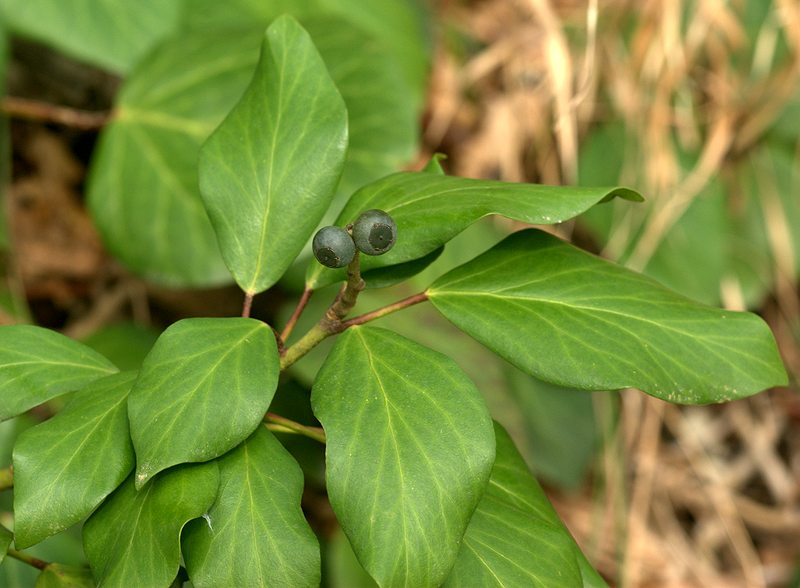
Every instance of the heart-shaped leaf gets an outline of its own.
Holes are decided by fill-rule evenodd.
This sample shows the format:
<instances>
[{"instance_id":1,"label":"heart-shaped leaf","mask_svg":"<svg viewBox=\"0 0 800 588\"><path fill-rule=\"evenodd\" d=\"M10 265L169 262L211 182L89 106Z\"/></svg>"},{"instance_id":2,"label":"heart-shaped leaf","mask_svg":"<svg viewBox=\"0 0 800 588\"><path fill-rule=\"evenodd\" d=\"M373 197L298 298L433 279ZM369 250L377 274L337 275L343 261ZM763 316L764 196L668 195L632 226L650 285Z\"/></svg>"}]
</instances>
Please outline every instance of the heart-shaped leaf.
<instances>
[{"instance_id":1,"label":"heart-shaped leaf","mask_svg":"<svg viewBox=\"0 0 800 588\"><path fill-rule=\"evenodd\" d=\"M620 188L590 188L512 183L447 176L426 172L400 172L363 187L354 194L340 214L336 224L342 226L354 221L362 211L375 208L388 212L398 225L397 244L385 255L362 258L363 270L415 260L437 249L477 220L488 215L497 214L532 224L554 224L574 217L600 202L615 197L620 197L630 200L641 200L640 196L631 190ZM310 266L306 281L309 288L317 288L345 278L345 269L333 270L315 263Z\"/></svg>"},{"instance_id":2,"label":"heart-shaped leaf","mask_svg":"<svg viewBox=\"0 0 800 588\"><path fill-rule=\"evenodd\" d=\"M248 318L184 319L172 325L162 334L145 360L128 401L128 411L132 438L137 457L136 486L140 489L149 478L165 468L181 463L205 461L219 456L236 446L250 435L262 420L276 389L279 374L278 353L274 334L265 323Z\"/></svg>"},{"instance_id":3,"label":"heart-shaped leaf","mask_svg":"<svg viewBox=\"0 0 800 588\"><path fill-rule=\"evenodd\" d=\"M136 377L135 371L110 376L94 382L75 394L66 407L53 418L22 433L15 444L13 457L14 469L14 490L15 542L18 549L23 549L78 522L92 512L96 506L124 480L134 465L133 447L130 441L126 405L128 393Z\"/></svg>"},{"instance_id":4,"label":"heart-shaped leaf","mask_svg":"<svg viewBox=\"0 0 800 588\"><path fill-rule=\"evenodd\" d=\"M512 587L573 588L583 584L579 563L584 557L553 509L543 491L528 470L524 461L503 428L495 423L497 454L486 491L471 519L462 543L456 563L444 587L497 586Z\"/></svg>"},{"instance_id":5,"label":"heart-shaped leaf","mask_svg":"<svg viewBox=\"0 0 800 588\"><path fill-rule=\"evenodd\" d=\"M217 499L207 516L189 523L183 534L182 545L187 570L193 585L199 588L225 586L320 586L320 560L319 545L300 508L300 501L303 490L303 474L297 463L270 432L261 426L248 440L218 460L220 471L220 485Z\"/></svg>"},{"instance_id":6,"label":"heart-shaped leaf","mask_svg":"<svg viewBox=\"0 0 800 588\"><path fill-rule=\"evenodd\" d=\"M494 457L493 431L486 407L476 387L452 360L387 330L369 327L355 327L343 332L321 370L313 387L312 406L327 435L327 479L330 502L361 563L380 585L439 586L452 568L465 527L484 489Z\"/></svg>"},{"instance_id":7,"label":"heart-shaped leaf","mask_svg":"<svg viewBox=\"0 0 800 588\"><path fill-rule=\"evenodd\" d=\"M8 419L55 397L80 388L93 380L112 374L118 370L107 359L85 346L54 331L29 325L0 326L0 421Z\"/></svg>"},{"instance_id":8,"label":"heart-shaped leaf","mask_svg":"<svg viewBox=\"0 0 800 588\"><path fill-rule=\"evenodd\" d=\"M691 403L719 402L751 395L767 387L786 384L786 375L773 337L767 325L756 315L721 310L701 305L672 292L652 280L587 253L541 231L531 229L515 233L484 254L440 277L428 291L429 299L451 322L527 373L559 385L590 390L611 390L633 387L670 402Z\"/></svg>"},{"instance_id":9,"label":"heart-shaped leaf","mask_svg":"<svg viewBox=\"0 0 800 588\"><path fill-rule=\"evenodd\" d=\"M163 37L176 26L182 3L178 0L138 0L134 2L126 2L87 0L72 0L68 2L54 2L50 0L0 0L1 19L16 33L39 40L81 60L123 74L158 40Z\"/></svg>"},{"instance_id":10,"label":"heart-shaped leaf","mask_svg":"<svg viewBox=\"0 0 800 588\"><path fill-rule=\"evenodd\" d=\"M180 34L161 43L141 61L126 80L117 97L113 119L103 130L92 163L87 190L88 207L109 251L133 271L161 284L173 286L205 286L231 282L230 274L222 260L216 238L197 188L197 159L200 146L241 96L257 62L259 40L263 37L262 31L205 31L201 34Z\"/></svg>"},{"instance_id":11,"label":"heart-shaped leaf","mask_svg":"<svg viewBox=\"0 0 800 588\"><path fill-rule=\"evenodd\" d=\"M182 465L161 474L138 493L131 475L100 507L83 526L84 549L96 580L101 586L127 588L133 586L168 587L177 574L180 563L180 533L185 523L206 513L216 497L219 481L219 470L216 462Z\"/></svg>"},{"instance_id":12,"label":"heart-shaped leaf","mask_svg":"<svg viewBox=\"0 0 800 588\"><path fill-rule=\"evenodd\" d=\"M285 16L278 19L267 29L254 78L241 100L201 149L199 163L200 192L220 243L223 258L238 284L250 294L264 291L278 280L304 246L329 206L343 168L347 145L347 112L343 100L308 34L292 17Z\"/></svg>"}]
</instances>

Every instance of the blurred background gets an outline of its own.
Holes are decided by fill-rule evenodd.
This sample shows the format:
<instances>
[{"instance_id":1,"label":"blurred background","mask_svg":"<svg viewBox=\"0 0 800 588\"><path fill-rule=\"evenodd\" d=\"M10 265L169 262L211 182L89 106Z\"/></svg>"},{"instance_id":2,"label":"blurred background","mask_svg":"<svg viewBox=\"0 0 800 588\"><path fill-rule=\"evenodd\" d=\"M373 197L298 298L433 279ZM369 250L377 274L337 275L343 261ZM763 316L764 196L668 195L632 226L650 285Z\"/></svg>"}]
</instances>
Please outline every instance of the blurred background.
<instances>
[{"instance_id":1,"label":"blurred background","mask_svg":"<svg viewBox=\"0 0 800 588\"><path fill-rule=\"evenodd\" d=\"M383 324L446 353L462 365L484 394L494 416L508 429L585 553L611 585L631 587L800 586L800 294L800 3L794 0L391 0L367 5L353 0L235 0L222 6L211 0L60 3L48 0L0 0L0 79L5 80L2 132L4 210L0 323L35 322L86 341L124 368L135 369L162 328L182 317L238 315L242 293L230 286L205 219L197 216L195 159L198 147L242 93L256 60L259 37L275 15L290 10L310 30L349 106L352 148L335 209L359 186L398 169L419 169L437 152L445 155L442 165L451 175L548 184L627 185L644 194L646 203L613 202L596 207L575 221L547 228L589 250L651 276L676 291L709 305L758 312L776 335L792 384L739 402L705 407L672 406L634 391L597 394L558 388L526 376L459 332L424 304L381 320ZM321 450L305 440L284 439L305 469L308 486L303 506L325 543L330 586L361 585L322 492ZM418 292L449 268L469 260L520 226L504 219L487 217L456 238L428 268L403 285L366 291L357 313ZM255 298L254 316L283 326L302 291L307 259L302 259L278 286ZM273 411L312 423L307 407L293 400L307 393L325 348L297 365L281 385ZM70 564L82 561L78 529L38 545L40 556ZM8 463L13 440L20 431L57 410L57 404L0 425L0 466ZM0 566L0 586L33 585L20 563L8 560ZM335 291L316 293L303 321L314 322ZM10 502L2 497L0 523L9 518Z\"/></svg>"}]
</instances>

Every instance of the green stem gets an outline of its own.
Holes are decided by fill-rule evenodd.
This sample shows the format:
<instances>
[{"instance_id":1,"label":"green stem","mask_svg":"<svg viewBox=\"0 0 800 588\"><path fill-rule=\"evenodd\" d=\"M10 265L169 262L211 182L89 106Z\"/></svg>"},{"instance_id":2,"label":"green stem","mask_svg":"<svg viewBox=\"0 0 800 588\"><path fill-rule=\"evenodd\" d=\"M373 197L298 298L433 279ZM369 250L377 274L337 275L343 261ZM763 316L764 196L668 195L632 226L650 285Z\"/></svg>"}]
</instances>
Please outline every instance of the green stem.
<instances>
[{"instance_id":1,"label":"green stem","mask_svg":"<svg viewBox=\"0 0 800 588\"><path fill-rule=\"evenodd\" d=\"M13 466L9 466L0 470L0 491L9 489L13 487Z\"/></svg>"},{"instance_id":2,"label":"green stem","mask_svg":"<svg viewBox=\"0 0 800 588\"><path fill-rule=\"evenodd\" d=\"M365 287L365 283L360 274L360 255L358 251L348 267L347 281L323 317L299 340L293 345L287 348L280 361L280 367L282 371L288 368L326 338L339 332L343 320L355 305L359 294Z\"/></svg>"},{"instance_id":3,"label":"green stem","mask_svg":"<svg viewBox=\"0 0 800 588\"><path fill-rule=\"evenodd\" d=\"M13 549L8 549L7 554L9 556L25 563L40 570L44 570L49 564L48 562L34 557L24 552Z\"/></svg>"},{"instance_id":4,"label":"green stem","mask_svg":"<svg viewBox=\"0 0 800 588\"><path fill-rule=\"evenodd\" d=\"M277 414L268 412L264 418L267 428L273 431L279 432L299 434L313 439L322 443L326 443L326 438L324 430L319 427L314 427L301 424Z\"/></svg>"}]
</instances>

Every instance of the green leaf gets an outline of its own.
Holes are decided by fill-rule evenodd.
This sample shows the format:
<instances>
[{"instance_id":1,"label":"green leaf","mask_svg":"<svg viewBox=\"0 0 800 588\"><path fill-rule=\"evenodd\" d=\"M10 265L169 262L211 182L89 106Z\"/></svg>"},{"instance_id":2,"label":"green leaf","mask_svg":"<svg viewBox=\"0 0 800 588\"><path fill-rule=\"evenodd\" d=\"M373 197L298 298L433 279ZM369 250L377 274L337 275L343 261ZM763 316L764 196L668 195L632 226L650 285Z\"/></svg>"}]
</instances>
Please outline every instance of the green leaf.
<instances>
[{"instance_id":1,"label":"green leaf","mask_svg":"<svg viewBox=\"0 0 800 588\"><path fill-rule=\"evenodd\" d=\"M95 588L95 583L90 569L86 567L69 566L57 563L50 563L42 572L38 577L34 588Z\"/></svg>"},{"instance_id":2,"label":"green leaf","mask_svg":"<svg viewBox=\"0 0 800 588\"><path fill-rule=\"evenodd\" d=\"M72 0L68 2L55 2L51 0L0 0L0 11L10 30L43 42L86 62L109 69L117 73L126 73L131 67L150 47L173 29L177 24L181 0L139 0L135 2L121 2L117 0Z\"/></svg>"},{"instance_id":3,"label":"green leaf","mask_svg":"<svg viewBox=\"0 0 800 588\"><path fill-rule=\"evenodd\" d=\"M252 81L241 100L201 149L199 163L200 192L219 240L223 257L237 283L249 294L261 292L276 283L304 246L329 206L342 170L347 147L347 113L343 100L307 32L292 17L280 17L266 30L260 61Z\"/></svg>"},{"instance_id":4,"label":"green leaf","mask_svg":"<svg viewBox=\"0 0 800 588\"><path fill-rule=\"evenodd\" d=\"M109 361L89 348L52 330L28 325L0 326L0 415L0 421L10 418L53 398L82 387L92 381L118 371Z\"/></svg>"},{"instance_id":5,"label":"green leaf","mask_svg":"<svg viewBox=\"0 0 800 588\"><path fill-rule=\"evenodd\" d=\"M14 447L14 491L15 543L19 549L24 549L78 522L92 512L96 506L126 478L134 463L133 447L130 440L126 407L126 400L136 375L134 371L110 376L94 382L75 394L65 409L51 419L22 433Z\"/></svg>"},{"instance_id":6,"label":"green leaf","mask_svg":"<svg viewBox=\"0 0 800 588\"><path fill-rule=\"evenodd\" d=\"M182 465L161 474L143 489L136 492L133 475L104 502L83 527L84 549L97 582L102 586L127 588L132 586L153 587L168 587L177 574L180 562L180 533L185 523L204 514L212 504L216 496L219 482L219 470L215 461L202 464Z\"/></svg>"},{"instance_id":7,"label":"green leaf","mask_svg":"<svg viewBox=\"0 0 800 588\"><path fill-rule=\"evenodd\" d=\"M444 587L477 586L572 588L583 585L578 561L582 554L550 505L544 493L529 471L505 430L495 422L495 433L497 444L497 456L486 491L472 516L461 546L456 563Z\"/></svg>"},{"instance_id":8,"label":"green leaf","mask_svg":"<svg viewBox=\"0 0 800 588\"><path fill-rule=\"evenodd\" d=\"M353 221L364 210L375 208L388 212L398 225L398 239L393 249L384 255L362 258L362 269L367 270L417 259L437 249L477 220L487 215L496 214L532 224L554 224L571 218L602 201L616 196L631 200L641 200L640 196L631 190L620 188L591 188L509 183L438 175L427 172L400 172L368 185L354 194L339 216L336 224L342 226ZM344 279L346 271L326 268L317 263L312 263L307 278L307 286L315 289L327 284Z\"/></svg>"},{"instance_id":9,"label":"green leaf","mask_svg":"<svg viewBox=\"0 0 800 588\"><path fill-rule=\"evenodd\" d=\"M262 426L249 439L219 460L220 484L218 496L208 515L189 524L183 534L182 546L187 569L193 585L198 588L225 586L320 586L320 557L318 543L301 510L300 503L303 490L303 474L298 465L275 437Z\"/></svg>"},{"instance_id":10,"label":"green leaf","mask_svg":"<svg viewBox=\"0 0 800 588\"><path fill-rule=\"evenodd\" d=\"M162 43L140 62L119 91L113 121L104 129L92 161L88 187L88 206L108 249L130 269L152 281L171 286L208 286L230 282L230 274L222 260L215 236L197 188L197 159L200 146L238 100L252 75L263 30L246 34L228 31L176 36Z\"/></svg>"},{"instance_id":11,"label":"green leaf","mask_svg":"<svg viewBox=\"0 0 800 588\"><path fill-rule=\"evenodd\" d=\"M278 351L273 332L265 323L249 318L182 319L169 327L160 337L146 358L128 401L128 411L132 438L137 457L136 486L140 489L149 478L165 468L184 462L201 462L220 456L246 439L259 424L268 408L277 386L279 371Z\"/></svg>"},{"instance_id":12,"label":"green leaf","mask_svg":"<svg viewBox=\"0 0 800 588\"><path fill-rule=\"evenodd\" d=\"M390 266L380 267L367 271L363 272L362 276L368 288L383 288L391 286L407 280L423 271L440 257L444 250L443 246L418 259Z\"/></svg>"},{"instance_id":13,"label":"green leaf","mask_svg":"<svg viewBox=\"0 0 800 588\"><path fill-rule=\"evenodd\" d=\"M327 479L330 502L362 565L381 585L438 586L444 580L453 564L463 532L484 489L494 457L494 444L491 423L480 393L452 360L387 330L369 327L355 327L343 332L321 370L312 390L312 406L327 435Z\"/></svg>"},{"instance_id":14,"label":"green leaf","mask_svg":"<svg viewBox=\"0 0 800 588\"><path fill-rule=\"evenodd\" d=\"M2 525L0 525L0 564L4 560L8 550L14 538L13 533Z\"/></svg>"},{"instance_id":15,"label":"green leaf","mask_svg":"<svg viewBox=\"0 0 800 588\"><path fill-rule=\"evenodd\" d=\"M670 402L691 403L719 402L751 395L767 387L786 384L786 374L769 328L758 316L702 306L668 290L656 282L577 249L544 232L532 229L515 233L484 254L438 279L427 292L432 303L454 324L527 373L562 386L593 390L610 390L633 387Z\"/></svg>"}]
</instances>

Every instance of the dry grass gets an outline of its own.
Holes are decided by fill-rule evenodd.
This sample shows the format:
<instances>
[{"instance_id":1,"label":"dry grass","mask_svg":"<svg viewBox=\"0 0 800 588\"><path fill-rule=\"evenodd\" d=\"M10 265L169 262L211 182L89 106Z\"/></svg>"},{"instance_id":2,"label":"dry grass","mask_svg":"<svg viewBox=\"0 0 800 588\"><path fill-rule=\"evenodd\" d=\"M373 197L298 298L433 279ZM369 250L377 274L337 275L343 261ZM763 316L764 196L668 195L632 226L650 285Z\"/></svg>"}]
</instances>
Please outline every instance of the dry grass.
<instances>
[{"instance_id":1,"label":"dry grass","mask_svg":"<svg viewBox=\"0 0 800 588\"><path fill-rule=\"evenodd\" d=\"M581 142L601 123L620 121L632 143L619 182L631 184L648 196L648 203L617 218L602 253L616 259L627 251L626 264L635 269L645 268L664 238L714 179L726 178L728 206L737 207L736 168L758 146L788 102L800 99L800 2L777 0L759 29L747 31L744 0L487 0L480 2L441 2L439 8L444 25L437 54L425 135L427 150L448 152L453 174L517 181L572 184L578 176ZM800 402L795 391L781 390L722 406L686 408L668 405L633 391L621 394L621 423L608 441L597 472L602 490L593 497L557 497L557 505L603 574L615 584L625 586L786 586L800 559ZM774 284L761 310L772 325L795 382L800 374L800 310L792 229L773 181L759 176L759 206L763 213ZM720 298L728 308L742 308L746 300L736 276L726 276L720 283ZM688 169L681 161L680 150L698 154Z\"/></svg>"}]
</instances>

